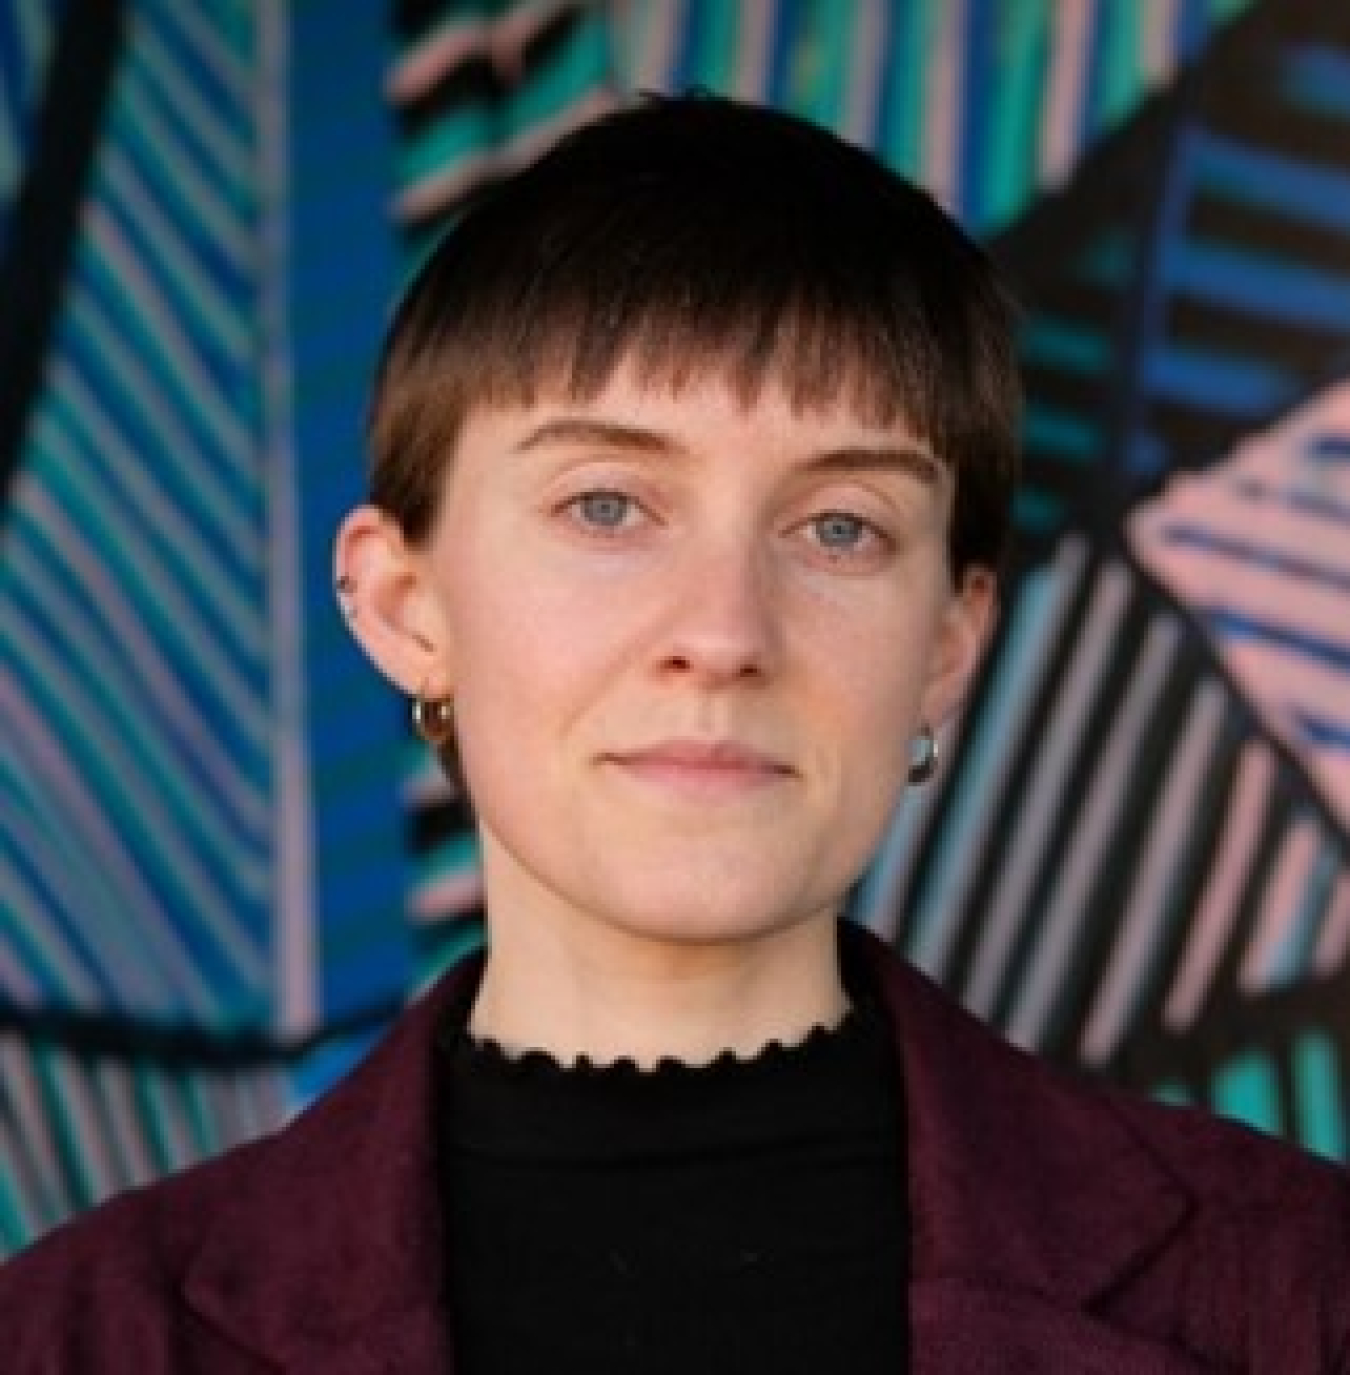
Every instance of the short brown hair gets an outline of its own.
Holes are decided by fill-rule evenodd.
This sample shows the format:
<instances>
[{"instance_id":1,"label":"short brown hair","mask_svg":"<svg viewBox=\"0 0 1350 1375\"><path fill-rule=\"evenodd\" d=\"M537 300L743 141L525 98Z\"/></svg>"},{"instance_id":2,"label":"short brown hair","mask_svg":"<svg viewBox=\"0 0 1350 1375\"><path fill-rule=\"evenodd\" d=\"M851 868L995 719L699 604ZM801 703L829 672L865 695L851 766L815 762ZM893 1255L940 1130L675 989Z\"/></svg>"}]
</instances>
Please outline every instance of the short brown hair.
<instances>
[{"instance_id":1,"label":"short brown hair","mask_svg":"<svg viewBox=\"0 0 1350 1375\"><path fill-rule=\"evenodd\" d=\"M844 399L880 424L903 418L957 475L948 562L957 577L973 564L997 568L1006 540L1017 468L1020 395L1011 304L988 257L926 194L829 132L789 115L716 97L653 98L585 125L471 207L419 270L395 314L377 374L370 413L371 497L418 544L432 531L454 446L467 416L475 406L528 405L545 393L580 402L598 394L619 362L632 359L642 380L675 385L712 371L729 377L747 401L771 375L803 409Z\"/></svg>"}]
</instances>

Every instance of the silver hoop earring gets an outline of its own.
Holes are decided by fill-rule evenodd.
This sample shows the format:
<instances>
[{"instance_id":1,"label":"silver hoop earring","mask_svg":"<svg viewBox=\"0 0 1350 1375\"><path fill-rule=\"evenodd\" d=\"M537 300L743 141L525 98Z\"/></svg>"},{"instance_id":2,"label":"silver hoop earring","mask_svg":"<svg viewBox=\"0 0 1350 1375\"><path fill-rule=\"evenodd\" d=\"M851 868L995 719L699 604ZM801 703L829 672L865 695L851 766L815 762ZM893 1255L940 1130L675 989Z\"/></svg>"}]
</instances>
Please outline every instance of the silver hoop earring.
<instances>
[{"instance_id":1,"label":"silver hoop earring","mask_svg":"<svg viewBox=\"0 0 1350 1375\"><path fill-rule=\"evenodd\" d=\"M926 723L921 726L911 746L911 760L908 776L909 783L915 787L927 783L936 773L939 760L939 747L933 728Z\"/></svg>"},{"instance_id":2,"label":"silver hoop earring","mask_svg":"<svg viewBox=\"0 0 1350 1375\"><path fill-rule=\"evenodd\" d=\"M416 697L412 706L412 721L417 732L426 743L439 750L449 743L454 733L453 697L449 695L439 698Z\"/></svg>"},{"instance_id":3,"label":"silver hoop earring","mask_svg":"<svg viewBox=\"0 0 1350 1375\"><path fill-rule=\"evenodd\" d=\"M354 619L356 612L354 597L356 586L354 579L349 575L344 575L337 579L335 587L339 608L343 616L348 619Z\"/></svg>"}]
</instances>

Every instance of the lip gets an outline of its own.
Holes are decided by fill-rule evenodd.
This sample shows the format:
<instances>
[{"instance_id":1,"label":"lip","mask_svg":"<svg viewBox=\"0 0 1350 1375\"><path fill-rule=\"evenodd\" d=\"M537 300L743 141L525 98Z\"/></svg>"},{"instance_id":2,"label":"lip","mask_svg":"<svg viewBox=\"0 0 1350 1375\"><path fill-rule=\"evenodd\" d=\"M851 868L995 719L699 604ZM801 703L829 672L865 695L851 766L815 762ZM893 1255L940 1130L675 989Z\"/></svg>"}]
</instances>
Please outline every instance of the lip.
<instances>
[{"instance_id":1,"label":"lip","mask_svg":"<svg viewBox=\"0 0 1350 1375\"><path fill-rule=\"evenodd\" d=\"M632 749L606 753L604 760L636 780L672 789L707 795L737 794L756 791L782 781L793 774L792 768L780 759L739 742L724 740L669 739Z\"/></svg>"}]
</instances>

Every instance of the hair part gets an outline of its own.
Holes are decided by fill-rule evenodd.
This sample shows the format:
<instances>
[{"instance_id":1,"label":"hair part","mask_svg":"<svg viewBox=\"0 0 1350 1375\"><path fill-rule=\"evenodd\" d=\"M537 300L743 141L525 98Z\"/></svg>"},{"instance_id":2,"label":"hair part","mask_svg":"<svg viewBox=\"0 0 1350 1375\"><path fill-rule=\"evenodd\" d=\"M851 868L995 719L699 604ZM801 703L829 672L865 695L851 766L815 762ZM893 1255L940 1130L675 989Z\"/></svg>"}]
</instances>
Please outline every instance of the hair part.
<instances>
[{"instance_id":1,"label":"hair part","mask_svg":"<svg viewBox=\"0 0 1350 1375\"><path fill-rule=\"evenodd\" d=\"M395 518L413 544L430 537L462 425L475 408L529 406L546 397L580 404L597 397L621 363L633 366L639 384L676 389L716 374L748 404L771 381L801 410L848 405L870 424L904 423L954 470L956 491L948 556L954 577L975 565L997 568L1004 552L1017 469L1020 404L1012 306L989 259L927 195L829 132L788 115L715 97L650 98L582 127L470 208L422 266L395 315L376 377L369 420L372 500Z\"/></svg>"}]
</instances>

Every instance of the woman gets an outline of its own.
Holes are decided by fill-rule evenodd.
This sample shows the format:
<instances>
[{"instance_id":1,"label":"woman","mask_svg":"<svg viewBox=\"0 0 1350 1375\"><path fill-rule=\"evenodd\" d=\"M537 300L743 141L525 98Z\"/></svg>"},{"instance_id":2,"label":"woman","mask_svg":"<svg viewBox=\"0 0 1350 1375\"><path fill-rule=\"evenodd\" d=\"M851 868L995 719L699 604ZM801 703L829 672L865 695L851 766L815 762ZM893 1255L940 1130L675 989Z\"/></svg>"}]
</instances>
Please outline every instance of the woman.
<instances>
[{"instance_id":1,"label":"woman","mask_svg":"<svg viewBox=\"0 0 1350 1375\"><path fill-rule=\"evenodd\" d=\"M345 521L335 547L338 589L355 635L470 792L481 838L488 931L486 957L451 972L350 1079L275 1138L104 1208L0 1273L0 1314L17 1370L388 1371L1312 1371L1350 1369L1346 1189L1338 1172L1232 1126L1070 1085L995 1039L838 914L903 789L932 773L937 730L958 707L990 627L1016 464L1017 392L1010 311L988 262L932 202L861 153L794 119L709 98L650 102L581 130L468 214L420 273L395 318L373 396L371 502Z\"/></svg>"}]
</instances>

